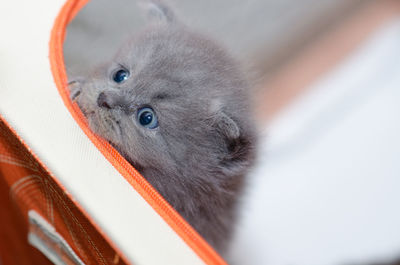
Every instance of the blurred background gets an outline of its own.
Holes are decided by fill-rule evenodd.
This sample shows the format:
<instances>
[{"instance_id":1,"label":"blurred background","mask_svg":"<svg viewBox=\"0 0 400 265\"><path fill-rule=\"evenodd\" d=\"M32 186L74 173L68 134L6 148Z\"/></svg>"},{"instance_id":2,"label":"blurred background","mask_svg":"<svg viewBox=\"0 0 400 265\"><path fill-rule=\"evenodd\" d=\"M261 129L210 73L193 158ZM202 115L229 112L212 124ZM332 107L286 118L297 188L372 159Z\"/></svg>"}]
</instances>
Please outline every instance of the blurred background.
<instances>
[{"instance_id":1,"label":"blurred background","mask_svg":"<svg viewBox=\"0 0 400 265\"><path fill-rule=\"evenodd\" d=\"M237 264L307 265L342 264L386 264L400 257L400 0L247 0L190 1L170 0L179 16L188 25L212 36L226 46L243 64L253 83L254 104L260 129L261 143L258 162L250 177L250 184L240 210L241 218L230 253L230 262ZM125 39L143 26L144 19L134 0L92 0L69 26L64 48L67 71L73 75L83 74L99 63L108 59Z\"/></svg>"}]
</instances>

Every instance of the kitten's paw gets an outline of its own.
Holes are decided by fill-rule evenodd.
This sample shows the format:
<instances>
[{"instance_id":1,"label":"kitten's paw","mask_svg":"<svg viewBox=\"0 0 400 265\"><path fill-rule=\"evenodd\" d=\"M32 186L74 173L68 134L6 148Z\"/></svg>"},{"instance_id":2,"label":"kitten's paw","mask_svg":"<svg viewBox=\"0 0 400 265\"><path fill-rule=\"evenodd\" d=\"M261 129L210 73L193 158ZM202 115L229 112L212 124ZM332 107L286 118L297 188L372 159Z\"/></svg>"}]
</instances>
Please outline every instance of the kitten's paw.
<instances>
[{"instance_id":1,"label":"kitten's paw","mask_svg":"<svg viewBox=\"0 0 400 265\"><path fill-rule=\"evenodd\" d=\"M70 92L70 99L74 102L81 93L81 83L79 81L75 80L71 81L67 85Z\"/></svg>"}]
</instances>

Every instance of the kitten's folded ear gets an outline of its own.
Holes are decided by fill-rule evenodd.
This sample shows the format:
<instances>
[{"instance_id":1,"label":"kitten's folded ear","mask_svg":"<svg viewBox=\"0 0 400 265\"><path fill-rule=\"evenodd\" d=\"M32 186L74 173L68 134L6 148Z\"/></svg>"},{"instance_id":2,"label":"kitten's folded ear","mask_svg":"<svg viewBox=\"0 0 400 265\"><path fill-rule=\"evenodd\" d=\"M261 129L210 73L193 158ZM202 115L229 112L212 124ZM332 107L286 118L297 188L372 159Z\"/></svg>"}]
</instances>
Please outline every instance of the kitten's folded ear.
<instances>
[{"instance_id":1,"label":"kitten's folded ear","mask_svg":"<svg viewBox=\"0 0 400 265\"><path fill-rule=\"evenodd\" d=\"M223 112L222 111L217 114L216 122L216 126L220 133L224 136L225 136L226 140L232 140L240 137L240 130L238 126L235 121L234 121L228 116Z\"/></svg>"},{"instance_id":2,"label":"kitten's folded ear","mask_svg":"<svg viewBox=\"0 0 400 265\"><path fill-rule=\"evenodd\" d=\"M148 18L152 21L154 21L164 23L172 23L176 21L176 18L174 13L172 9L162 0L141 0L140 5L146 10Z\"/></svg>"},{"instance_id":3,"label":"kitten's folded ear","mask_svg":"<svg viewBox=\"0 0 400 265\"><path fill-rule=\"evenodd\" d=\"M255 138L253 128L240 128L236 122L226 114L221 111L216 115L216 119L214 125L217 130L222 137L225 143L226 156L222 159L221 164L226 174L232 174L232 175L240 173L246 168L247 168L249 164L253 162L255 150L254 151L255 142Z\"/></svg>"}]
</instances>

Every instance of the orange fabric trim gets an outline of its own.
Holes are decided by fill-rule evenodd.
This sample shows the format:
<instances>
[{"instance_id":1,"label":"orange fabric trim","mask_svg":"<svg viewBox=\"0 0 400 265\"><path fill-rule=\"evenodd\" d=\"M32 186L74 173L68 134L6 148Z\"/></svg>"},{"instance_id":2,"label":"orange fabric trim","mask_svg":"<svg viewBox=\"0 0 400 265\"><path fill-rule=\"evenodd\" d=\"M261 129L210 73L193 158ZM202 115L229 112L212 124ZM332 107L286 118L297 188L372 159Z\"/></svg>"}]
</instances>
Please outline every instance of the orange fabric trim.
<instances>
[{"instance_id":1,"label":"orange fabric trim","mask_svg":"<svg viewBox=\"0 0 400 265\"><path fill-rule=\"evenodd\" d=\"M81 128L89 138L107 159L131 185L153 208L170 226L193 250L206 264L210 264L221 265L226 263L216 252L164 199L116 150L107 142L93 133L89 128L85 118L76 103L72 103L69 97L69 92L67 88L67 79L64 62L63 51L63 44L67 25L79 11L89 0L67 0L65 4L57 17L51 33L50 46L50 60L51 68L56 85L65 105Z\"/></svg>"},{"instance_id":2,"label":"orange fabric trim","mask_svg":"<svg viewBox=\"0 0 400 265\"><path fill-rule=\"evenodd\" d=\"M38 230L28 222L28 211L33 210L52 226L55 230L67 243L77 256L86 264L112 264L119 265L128 264L115 247L111 245L101 231L66 191L63 187L34 153L30 149L0 114L0 211L1 215L0 222L0 256L2 264L52 264L43 254L29 244L27 238L28 233L38 235ZM54 242L46 241L51 243L50 248L56 251L59 257L67 264L76 264L70 260L70 253Z\"/></svg>"}]
</instances>

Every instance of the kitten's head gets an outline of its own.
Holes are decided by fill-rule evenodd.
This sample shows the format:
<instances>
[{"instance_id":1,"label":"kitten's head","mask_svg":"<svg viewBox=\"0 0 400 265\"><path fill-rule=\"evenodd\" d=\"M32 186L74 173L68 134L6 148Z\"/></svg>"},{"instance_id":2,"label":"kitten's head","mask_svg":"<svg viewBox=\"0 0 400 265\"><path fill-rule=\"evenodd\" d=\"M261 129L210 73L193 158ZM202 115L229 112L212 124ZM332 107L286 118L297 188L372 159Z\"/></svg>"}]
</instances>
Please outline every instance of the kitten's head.
<instances>
[{"instance_id":1,"label":"kitten's head","mask_svg":"<svg viewBox=\"0 0 400 265\"><path fill-rule=\"evenodd\" d=\"M179 174L189 178L193 172L204 172L205 176L209 173L224 172L228 174L235 174L247 167L253 155L253 137L252 116L249 109L247 85L233 60L215 43L200 35L192 32L176 22L171 11L158 5L159 1L152 1L156 9L156 23L151 23L146 29L124 45L115 56L112 62L102 65L88 77L79 79L72 86L71 96L78 104L87 118L91 129L107 140L121 152L138 170L157 169L168 175Z\"/></svg>"}]
</instances>

